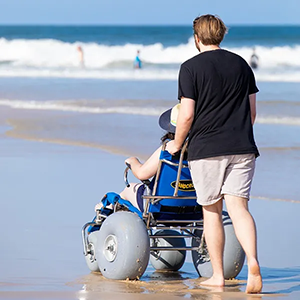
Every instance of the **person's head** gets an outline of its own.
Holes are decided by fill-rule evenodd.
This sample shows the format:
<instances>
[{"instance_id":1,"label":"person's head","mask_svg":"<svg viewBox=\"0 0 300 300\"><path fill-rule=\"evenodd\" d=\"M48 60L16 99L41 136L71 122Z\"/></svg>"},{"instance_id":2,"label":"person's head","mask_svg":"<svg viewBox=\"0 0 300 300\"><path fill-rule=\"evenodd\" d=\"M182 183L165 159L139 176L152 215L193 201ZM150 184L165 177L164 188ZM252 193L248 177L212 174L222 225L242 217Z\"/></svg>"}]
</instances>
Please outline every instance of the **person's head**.
<instances>
[{"instance_id":1,"label":"person's head","mask_svg":"<svg viewBox=\"0 0 300 300\"><path fill-rule=\"evenodd\" d=\"M222 20L218 17L213 15L207 14L196 18L193 22L193 26L195 42L197 48L200 52L199 45L199 40L203 45L208 46L210 45L219 46L228 30Z\"/></svg>"},{"instance_id":2,"label":"person's head","mask_svg":"<svg viewBox=\"0 0 300 300\"><path fill-rule=\"evenodd\" d=\"M162 143L163 142L168 139L170 140L174 139L175 135L177 120L179 112L180 106L180 104L178 104L173 107L162 113L159 119L159 123L160 127L166 131L166 133L161 139Z\"/></svg>"}]
</instances>

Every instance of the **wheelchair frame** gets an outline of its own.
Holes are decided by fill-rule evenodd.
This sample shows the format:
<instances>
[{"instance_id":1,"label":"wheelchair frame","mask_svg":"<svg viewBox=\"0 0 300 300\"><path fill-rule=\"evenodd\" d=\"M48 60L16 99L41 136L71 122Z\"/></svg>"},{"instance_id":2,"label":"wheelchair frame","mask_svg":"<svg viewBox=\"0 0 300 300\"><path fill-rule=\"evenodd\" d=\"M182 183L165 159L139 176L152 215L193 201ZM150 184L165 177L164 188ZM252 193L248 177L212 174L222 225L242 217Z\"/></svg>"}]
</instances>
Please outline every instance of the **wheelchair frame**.
<instances>
[{"instance_id":1,"label":"wheelchair frame","mask_svg":"<svg viewBox=\"0 0 300 300\"><path fill-rule=\"evenodd\" d=\"M179 184L181 172L182 168L188 168L188 165L183 165L184 154L187 147L187 140L182 149L179 160L179 163L175 163L164 159L160 159L155 179L152 195L144 195L143 197L146 201L145 208L143 214L143 219L149 232L149 238L154 239L158 237L153 234L152 230L167 229L179 230L182 234L177 236L163 235L158 236L161 238L193 238L200 243L200 247L193 247L189 246L185 247L158 247L150 246L150 251L176 251L185 250L187 251L196 250L200 253L205 252L204 247L204 233L201 238L200 238L192 232L192 230L199 229L203 231L203 220L196 221L194 220L155 220L152 213L149 210L150 204L154 204L166 198L171 199L183 199L192 200L197 198L196 196L192 197L188 197L178 196ZM178 167L176 182L173 196L155 196L160 175L161 169L163 163ZM90 226L99 226L109 216L102 214L100 210L97 210L95 221L86 223L82 228L82 237L84 252L86 256L89 252L86 234L86 228ZM126 167L124 174L124 179L126 186L130 186L127 178L130 168ZM167 142L163 142L162 151L165 151ZM118 211L117 205L113 205L113 212ZM146 188L149 190L148 185L149 181L145 181L142 183L146 184ZM182 225L173 225L179 223Z\"/></svg>"},{"instance_id":2,"label":"wheelchair frame","mask_svg":"<svg viewBox=\"0 0 300 300\"><path fill-rule=\"evenodd\" d=\"M96 215L93 221L85 224L82 228L82 235L83 251L88 265L91 271L99 270L96 260L96 252L102 257L102 251L106 252L105 257L110 251L115 258L116 246L110 244L106 242L108 238L104 237L106 244L104 246L102 238L96 241L97 245L92 243L87 236L87 227L92 228L99 227L99 232L97 238L102 235L101 230L102 223L110 216L117 212L124 210L124 206L130 212L134 214L136 219L143 221L144 233L144 243L148 243L149 255L151 254L157 259L165 250L167 256L177 252L184 253L184 257L182 263L179 268L173 268L177 271L183 264L185 257L185 251L192 251L193 262L197 271L200 276L208 277L212 276L212 269L203 231L203 217L198 220L164 219L156 219L151 211L149 211L150 206L156 204L165 199L171 200L175 199L195 200L197 196L178 196L179 186L182 169L189 167L184 163L184 157L187 147L187 140L181 151L178 163L164 159L160 159L156 175L152 192L149 187L150 181L148 180L142 182L146 185L148 195L143 195L144 205L144 211L142 214L137 208L124 205L123 199L119 199L121 203L112 204L112 209L107 209L104 207L96 211ZM245 254L236 238L231 220L227 213L223 211L222 216L226 239L225 239L224 262L224 274L226 279L234 278L238 275L242 268L245 258ZM157 189L162 167L164 163L178 168L173 196L160 196L156 195ZM126 277L128 275L122 277L115 277L110 274L108 278L115 279L124 279L124 277L131 279L138 278L143 275L148 263L148 259L145 264L137 270L143 271L134 273L133 277ZM128 179L128 172L130 168L127 166L124 172L124 180L126 185L129 186ZM190 246L186 246L185 239L190 239ZM163 152L166 148L166 141L161 148ZM150 256L151 264L158 270L163 268L154 266ZM163 240L163 246L157 245ZM97 246L103 250L98 251ZM109 233L109 239L113 233ZM135 261L140 262L139 258ZM194 218L198 217L193 214Z\"/></svg>"}]
</instances>

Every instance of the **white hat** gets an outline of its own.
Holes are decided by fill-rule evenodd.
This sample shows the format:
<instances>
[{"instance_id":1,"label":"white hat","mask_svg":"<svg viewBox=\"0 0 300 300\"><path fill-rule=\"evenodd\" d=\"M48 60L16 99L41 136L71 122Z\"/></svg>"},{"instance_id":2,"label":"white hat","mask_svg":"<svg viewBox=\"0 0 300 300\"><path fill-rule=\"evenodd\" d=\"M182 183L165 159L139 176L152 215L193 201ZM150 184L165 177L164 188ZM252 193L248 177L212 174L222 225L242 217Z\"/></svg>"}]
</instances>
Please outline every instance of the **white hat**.
<instances>
[{"instance_id":1,"label":"white hat","mask_svg":"<svg viewBox=\"0 0 300 300\"><path fill-rule=\"evenodd\" d=\"M159 119L159 123L160 127L168 132L175 133L177 121L178 116L180 107L180 103L176 105L173 108L169 109L162 114Z\"/></svg>"}]
</instances>

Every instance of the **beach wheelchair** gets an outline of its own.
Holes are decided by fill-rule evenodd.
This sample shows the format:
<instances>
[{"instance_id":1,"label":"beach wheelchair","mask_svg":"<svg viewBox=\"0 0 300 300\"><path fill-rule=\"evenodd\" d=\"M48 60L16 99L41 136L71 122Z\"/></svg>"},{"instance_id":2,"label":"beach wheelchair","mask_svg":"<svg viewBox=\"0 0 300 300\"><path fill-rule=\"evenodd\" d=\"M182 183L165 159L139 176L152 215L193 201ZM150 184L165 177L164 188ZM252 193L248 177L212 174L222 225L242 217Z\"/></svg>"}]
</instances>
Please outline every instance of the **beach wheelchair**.
<instances>
[{"instance_id":1,"label":"beach wheelchair","mask_svg":"<svg viewBox=\"0 0 300 300\"><path fill-rule=\"evenodd\" d=\"M103 207L96 211L96 215L92 222L86 223L82 229L82 236L85 259L90 270L94 272L101 272L104 277L117 280L138 279L142 276L150 262L156 271L177 271L183 266L186 256L186 251L191 251L193 263L200 277L212 277L212 268L205 240L205 234L203 230L203 222L202 207L196 203L196 195L185 156L187 144L186 142L179 156L175 157L165 150L166 142L162 148L158 170L152 181L142 181L146 186L147 193L143 194L144 211L142 212L115 193L107 193L101 200ZM224 266L224 274L226 279L235 278L242 269L245 258L244 252L235 235L231 220L227 212L223 211L223 222L225 233ZM129 167L124 171L124 182L129 185L127 178Z\"/></svg>"}]
</instances>

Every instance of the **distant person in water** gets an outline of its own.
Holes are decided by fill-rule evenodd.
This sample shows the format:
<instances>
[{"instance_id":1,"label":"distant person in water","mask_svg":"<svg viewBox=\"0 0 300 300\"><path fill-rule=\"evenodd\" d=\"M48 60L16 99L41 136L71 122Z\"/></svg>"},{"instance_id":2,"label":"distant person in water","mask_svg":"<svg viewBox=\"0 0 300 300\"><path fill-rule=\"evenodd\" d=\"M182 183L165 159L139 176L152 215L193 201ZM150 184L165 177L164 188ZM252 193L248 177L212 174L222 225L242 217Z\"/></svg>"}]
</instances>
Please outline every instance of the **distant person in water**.
<instances>
[{"instance_id":1,"label":"distant person in water","mask_svg":"<svg viewBox=\"0 0 300 300\"><path fill-rule=\"evenodd\" d=\"M259 64L259 57L256 55L255 50L255 46L253 49L253 52L250 59L250 65L252 69L257 69Z\"/></svg>"},{"instance_id":2,"label":"distant person in water","mask_svg":"<svg viewBox=\"0 0 300 300\"><path fill-rule=\"evenodd\" d=\"M134 68L136 69L140 69L142 68L142 64L141 60L139 56L140 55L140 51L138 49L137 52L134 62Z\"/></svg>"},{"instance_id":3,"label":"distant person in water","mask_svg":"<svg viewBox=\"0 0 300 300\"><path fill-rule=\"evenodd\" d=\"M81 46L78 46L77 49L79 57L79 62L81 67L84 67L84 55L83 50Z\"/></svg>"}]
</instances>

